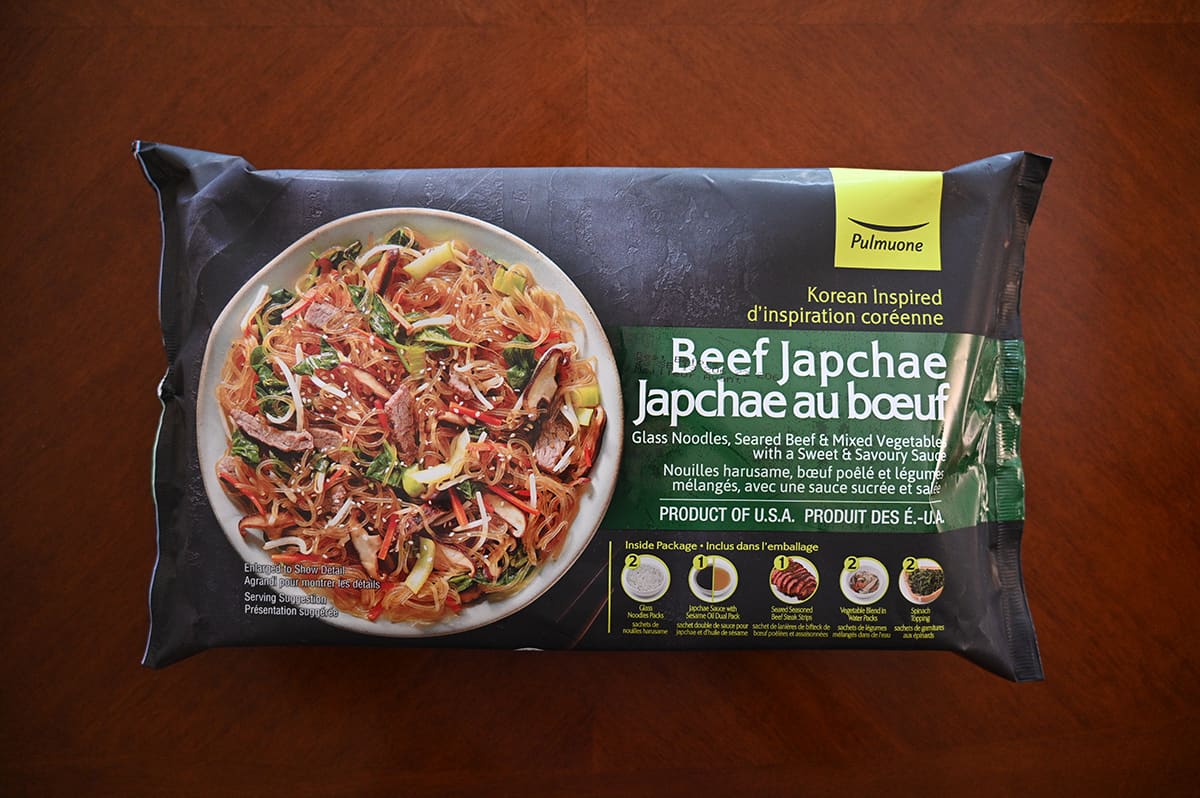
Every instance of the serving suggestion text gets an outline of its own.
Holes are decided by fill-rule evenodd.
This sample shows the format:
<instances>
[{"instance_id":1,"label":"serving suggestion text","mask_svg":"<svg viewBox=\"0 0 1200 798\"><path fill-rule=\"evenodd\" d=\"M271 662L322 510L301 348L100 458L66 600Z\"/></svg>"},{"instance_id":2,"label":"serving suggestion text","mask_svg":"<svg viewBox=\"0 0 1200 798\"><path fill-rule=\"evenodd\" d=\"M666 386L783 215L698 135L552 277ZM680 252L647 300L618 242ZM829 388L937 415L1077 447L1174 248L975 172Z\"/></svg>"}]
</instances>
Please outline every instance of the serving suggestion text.
<instances>
[{"instance_id":1,"label":"serving suggestion text","mask_svg":"<svg viewBox=\"0 0 1200 798\"><path fill-rule=\"evenodd\" d=\"M867 348L850 351L793 349L790 340L761 336L751 348L706 347L698 352L694 338L679 336L671 338L671 374L715 378L710 387L702 389L653 387L647 379L638 379L636 427L650 418L668 418L670 427L678 427L679 420L694 415L709 418L754 418L841 419L850 419L943 420L950 389L945 356L939 352L923 353L885 350L875 338ZM805 390L794 390L790 397L782 390L733 389L727 386L725 377L767 377L767 363L780 364L774 383L782 389L795 379L803 382ZM932 392L871 391L860 384L862 380L931 380L938 383ZM850 377L842 390L830 389L831 382Z\"/></svg>"}]
</instances>

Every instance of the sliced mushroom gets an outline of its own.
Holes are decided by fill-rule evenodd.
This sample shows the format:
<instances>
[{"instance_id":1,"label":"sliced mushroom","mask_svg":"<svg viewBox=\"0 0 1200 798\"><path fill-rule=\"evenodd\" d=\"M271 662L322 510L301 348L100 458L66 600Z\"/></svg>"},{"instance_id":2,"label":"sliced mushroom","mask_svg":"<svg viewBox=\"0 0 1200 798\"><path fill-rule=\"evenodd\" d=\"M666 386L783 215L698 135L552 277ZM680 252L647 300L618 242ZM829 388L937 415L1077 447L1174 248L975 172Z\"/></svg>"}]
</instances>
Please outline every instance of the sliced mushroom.
<instances>
[{"instance_id":1,"label":"sliced mushroom","mask_svg":"<svg viewBox=\"0 0 1200 798\"><path fill-rule=\"evenodd\" d=\"M537 411L551 402L557 391L557 369L570 350L568 344L560 344L546 350L536 366L533 374L516 404L516 408Z\"/></svg>"},{"instance_id":2,"label":"sliced mushroom","mask_svg":"<svg viewBox=\"0 0 1200 798\"><path fill-rule=\"evenodd\" d=\"M392 395L371 373L364 369L349 363L344 362L339 365L344 369L358 381L370 390L377 396L382 399L389 399Z\"/></svg>"},{"instance_id":3,"label":"sliced mushroom","mask_svg":"<svg viewBox=\"0 0 1200 798\"><path fill-rule=\"evenodd\" d=\"M379 579L378 564L378 554L382 541L380 536L368 534L359 524L350 524L349 529L352 543L365 570L371 578Z\"/></svg>"},{"instance_id":4,"label":"sliced mushroom","mask_svg":"<svg viewBox=\"0 0 1200 798\"><path fill-rule=\"evenodd\" d=\"M388 288L395 265L399 262L399 256L395 250L389 250L384 252L371 276L370 285L371 290L378 294L382 294Z\"/></svg>"},{"instance_id":5,"label":"sliced mushroom","mask_svg":"<svg viewBox=\"0 0 1200 798\"><path fill-rule=\"evenodd\" d=\"M434 566L443 570L460 569L465 569L469 571L470 575L474 576L476 572L475 563L466 555L458 549L446 543L437 542L434 559Z\"/></svg>"},{"instance_id":6,"label":"sliced mushroom","mask_svg":"<svg viewBox=\"0 0 1200 798\"><path fill-rule=\"evenodd\" d=\"M513 536L519 538L523 536L526 526L526 518L524 513L516 507L505 500L489 493L483 499L492 513L507 523L512 529Z\"/></svg>"},{"instance_id":7,"label":"sliced mushroom","mask_svg":"<svg viewBox=\"0 0 1200 798\"><path fill-rule=\"evenodd\" d=\"M260 530L266 540L273 540L282 536L283 532L297 526L297 518L285 513L280 513L272 519L260 514L243 517L239 522L239 531L243 536L252 530Z\"/></svg>"}]
</instances>

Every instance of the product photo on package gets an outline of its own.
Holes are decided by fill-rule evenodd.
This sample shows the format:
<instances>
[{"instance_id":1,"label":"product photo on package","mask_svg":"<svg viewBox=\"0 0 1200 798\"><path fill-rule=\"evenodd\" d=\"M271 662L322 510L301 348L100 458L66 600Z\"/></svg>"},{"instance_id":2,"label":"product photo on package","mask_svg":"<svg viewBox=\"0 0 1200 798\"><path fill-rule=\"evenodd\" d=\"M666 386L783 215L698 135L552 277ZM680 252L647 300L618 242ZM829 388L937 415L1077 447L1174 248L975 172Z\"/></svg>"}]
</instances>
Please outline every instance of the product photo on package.
<instances>
[{"instance_id":1,"label":"product photo on package","mask_svg":"<svg viewBox=\"0 0 1200 798\"><path fill-rule=\"evenodd\" d=\"M1026 362L1019 309L1026 240L1051 161L1027 152L1004 153L942 171L597 167L364 170L258 170L239 157L139 141L134 156L159 197L163 238L159 306L167 362L153 472L158 542L145 664L158 668L217 645L345 644L520 649L863 649L950 650L1014 682L1043 678L1021 574L1025 479L1020 450Z\"/></svg>"}]
</instances>

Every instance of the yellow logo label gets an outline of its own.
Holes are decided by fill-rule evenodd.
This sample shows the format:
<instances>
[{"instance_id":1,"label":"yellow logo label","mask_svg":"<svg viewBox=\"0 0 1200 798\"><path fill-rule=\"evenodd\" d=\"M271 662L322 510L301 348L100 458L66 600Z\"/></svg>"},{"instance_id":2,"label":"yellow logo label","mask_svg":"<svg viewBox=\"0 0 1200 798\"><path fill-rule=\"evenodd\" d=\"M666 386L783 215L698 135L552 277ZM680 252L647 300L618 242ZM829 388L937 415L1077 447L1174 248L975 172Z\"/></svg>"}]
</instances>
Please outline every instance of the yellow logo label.
<instances>
[{"instance_id":1,"label":"yellow logo label","mask_svg":"<svg viewBox=\"0 0 1200 798\"><path fill-rule=\"evenodd\" d=\"M836 204L835 268L941 271L940 233L942 172L873 170L833 168L832 173Z\"/></svg>"}]
</instances>

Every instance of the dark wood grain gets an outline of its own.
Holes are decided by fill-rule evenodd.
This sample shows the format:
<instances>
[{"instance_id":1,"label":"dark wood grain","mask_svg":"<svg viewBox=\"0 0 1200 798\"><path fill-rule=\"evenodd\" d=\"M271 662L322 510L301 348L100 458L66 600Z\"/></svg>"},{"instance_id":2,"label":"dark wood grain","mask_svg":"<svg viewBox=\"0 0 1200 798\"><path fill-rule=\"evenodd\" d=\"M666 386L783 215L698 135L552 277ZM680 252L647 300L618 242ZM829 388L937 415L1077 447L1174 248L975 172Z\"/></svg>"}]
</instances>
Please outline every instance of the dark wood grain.
<instances>
[{"instance_id":1,"label":"dark wood grain","mask_svg":"<svg viewBox=\"0 0 1200 798\"><path fill-rule=\"evenodd\" d=\"M0 526L7 562L0 717L0 791L10 794L717 794L1121 794L1184 793L1198 772L1193 731L1200 717L1195 585L1200 569L1197 302L1200 298L1200 29L1191 4L1104 3L866 4L554 2L522 3L87 3L5 4L0 33L0 154L4 176L3 392L0 396ZM241 154L260 167L367 167L568 164L941 167L1021 147L1057 156L1029 245L1024 307L1029 367L1023 446L1029 494L1024 569L1047 671L1045 683L1013 686L949 654L845 653L532 654L301 648L211 651L157 673L140 667L155 527L148 478L158 407L154 389L164 367L156 315L158 231L155 200L128 151L134 137ZM365 702L349 684L386 685Z\"/></svg>"}]
</instances>

